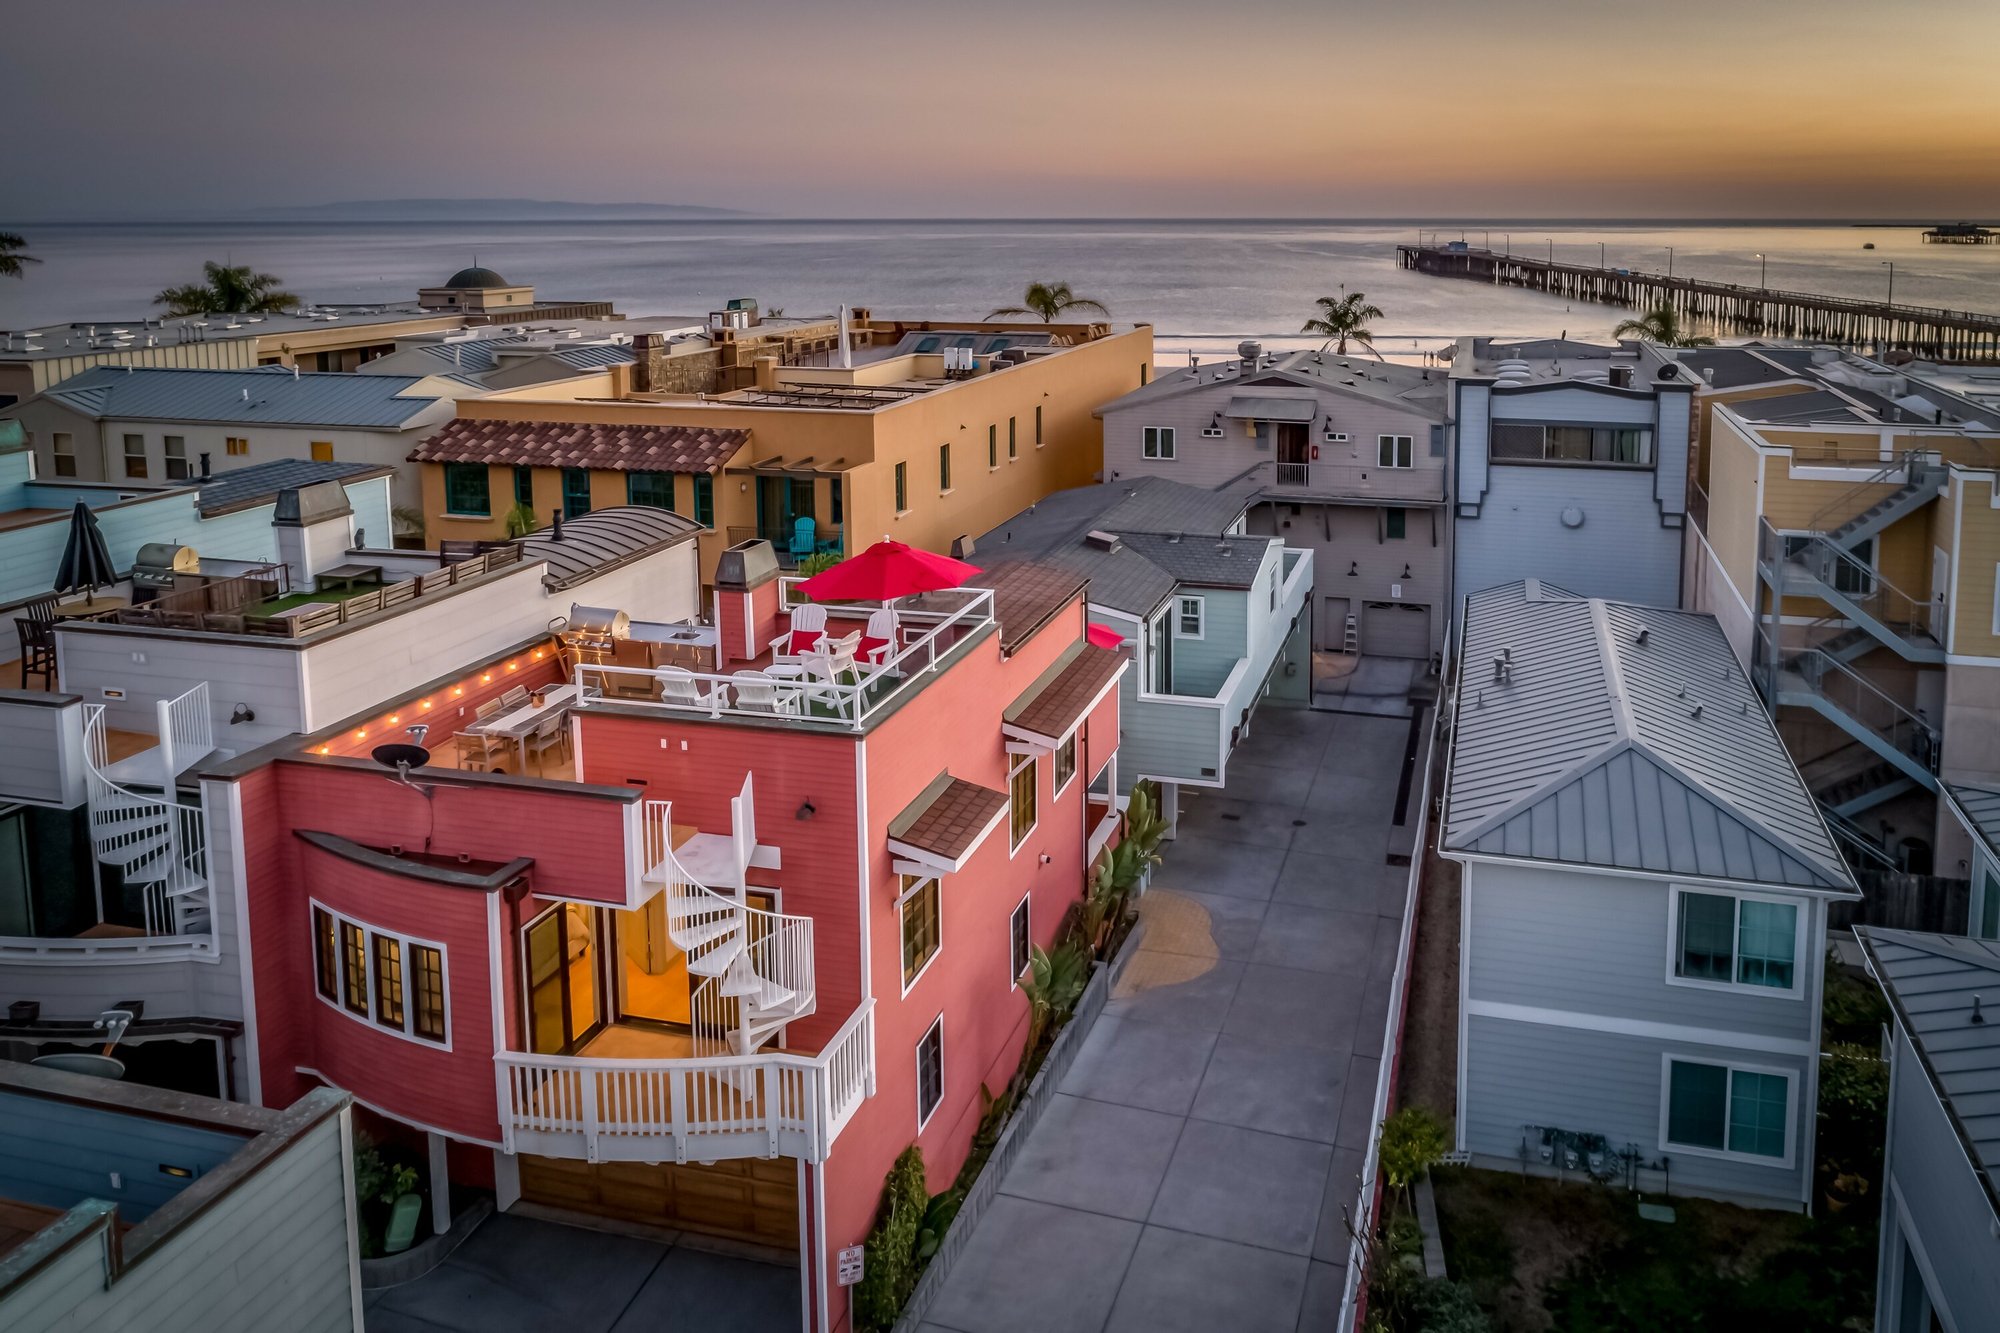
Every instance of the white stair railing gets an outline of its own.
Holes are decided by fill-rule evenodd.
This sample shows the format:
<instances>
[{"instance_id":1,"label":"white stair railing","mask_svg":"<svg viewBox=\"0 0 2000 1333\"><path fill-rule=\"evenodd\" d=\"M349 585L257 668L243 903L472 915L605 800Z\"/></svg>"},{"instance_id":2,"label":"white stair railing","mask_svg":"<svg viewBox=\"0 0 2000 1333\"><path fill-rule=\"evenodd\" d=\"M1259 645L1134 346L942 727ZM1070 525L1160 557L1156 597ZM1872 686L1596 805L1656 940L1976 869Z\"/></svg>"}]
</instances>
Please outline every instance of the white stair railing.
<instances>
[{"instance_id":1,"label":"white stair railing","mask_svg":"<svg viewBox=\"0 0 2000 1333\"><path fill-rule=\"evenodd\" d=\"M211 910L205 864L205 841L200 809L182 806L172 799L172 774L167 774L166 797L148 796L121 785L106 775L109 768L104 708L93 704L86 711L86 786L94 858L119 869L124 883L141 889L144 930L149 937L209 933Z\"/></svg>"},{"instance_id":2,"label":"white stair railing","mask_svg":"<svg viewBox=\"0 0 2000 1333\"><path fill-rule=\"evenodd\" d=\"M203 681L175 699L156 701L156 728L166 784L171 786L183 766L201 759L214 750L213 724L209 706L208 682Z\"/></svg>"}]
</instances>

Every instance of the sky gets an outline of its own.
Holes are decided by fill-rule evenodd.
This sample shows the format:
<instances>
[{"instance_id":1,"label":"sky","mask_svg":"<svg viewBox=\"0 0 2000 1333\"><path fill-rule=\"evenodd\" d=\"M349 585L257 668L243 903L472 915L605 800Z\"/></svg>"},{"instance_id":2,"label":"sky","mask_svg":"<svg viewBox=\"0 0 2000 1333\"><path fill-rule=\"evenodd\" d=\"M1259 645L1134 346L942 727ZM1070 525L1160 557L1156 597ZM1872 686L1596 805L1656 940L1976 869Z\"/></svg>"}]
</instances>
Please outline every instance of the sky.
<instances>
[{"instance_id":1,"label":"sky","mask_svg":"<svg viewBox=\"0 0 2000 1333\"><path fill-rule=\"evenodd\" d=\"M15 126L0 148L0 226L31 220L218 218L240 208L418 196L697 203L796 217L1943 218L2000 216L2000 116L1993 111L2000 18L1997 0L1486 0L923 0L561 0L90 0L10 0L0 30L0 75Z\"/></svg>"}]
</instances>

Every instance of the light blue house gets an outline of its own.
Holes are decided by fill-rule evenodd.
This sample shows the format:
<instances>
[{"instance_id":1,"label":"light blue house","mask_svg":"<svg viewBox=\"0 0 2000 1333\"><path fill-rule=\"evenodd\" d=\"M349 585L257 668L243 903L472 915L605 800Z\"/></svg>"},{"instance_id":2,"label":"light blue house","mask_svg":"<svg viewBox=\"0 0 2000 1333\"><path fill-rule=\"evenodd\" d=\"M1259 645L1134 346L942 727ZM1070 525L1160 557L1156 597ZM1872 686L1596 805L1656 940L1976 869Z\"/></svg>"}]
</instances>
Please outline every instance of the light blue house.
<instances>
[{"instance_id":1,"label":"light blue house","mask_svg":"<svg viewBox=\"0 0 2000 1333\"><path fill-rule=\"evenodd\" d=\"M1582 594L1657 605L1679 605L1693 382L1684 368L1652 344L1632 342L1611 346L1553 339L1504 344L1484 337L1459 340L1451 364L1454 470L1453 597L1527 578L1553 579Z\"/></svg>"},{"instance_id":2,"label":"light blue house","mask_svg":"<svg viewBox=\"0 0 2000 1333\"><path fill-rule=\"evenodd\" d=\"M1532 579L1473 593L1465 602L1440 854L1463 864L1457 1145L1477 1166L1593 1176L1654 1192L1694 1193L1752 1205L1799 1209L1810 1199L1827 904L1860 896L1812 798L1714 618L1701 614L1576 596Z\"/></svg>"},{"instance_id":3,"label":"light blue house","mask_svg":"<svg viewBox=\"0 0 2000 1333\"><path fill-rule=\"evenodd\" d=\"M1970 1333L2000 1326L2000 1116L1995 1113L2000 1081L2000 949L1994 942L1862 926L1855 929L1870 971L1883 987L1894 1015L1875 1328L1878 1333Z\"/></svg>"},{"instance_id":4,"label":"light blue house","mask_svg":"<svg viewBox=\"0 0 2000 1333\"><path fill-rule=\"evenodd\" d=\"M978 538L968 559L989 568L1015 560L1033 560L1080 572L1090 579L1086 597L1091 624L1116 634L1135 661L1122 683L1120 752L1108 781L1121 793L1143 778L1162 784L1170 818L1178 786L1223 787L1230 756L1251 728L1256 708L1266 697L1304 707L1310 683L1312 553L1286 547L1279 537L1248 534L1245 515L1259 495L1255 486L1213 491L1151 476L1055 493Z\"/></svg>"}]
</instances>

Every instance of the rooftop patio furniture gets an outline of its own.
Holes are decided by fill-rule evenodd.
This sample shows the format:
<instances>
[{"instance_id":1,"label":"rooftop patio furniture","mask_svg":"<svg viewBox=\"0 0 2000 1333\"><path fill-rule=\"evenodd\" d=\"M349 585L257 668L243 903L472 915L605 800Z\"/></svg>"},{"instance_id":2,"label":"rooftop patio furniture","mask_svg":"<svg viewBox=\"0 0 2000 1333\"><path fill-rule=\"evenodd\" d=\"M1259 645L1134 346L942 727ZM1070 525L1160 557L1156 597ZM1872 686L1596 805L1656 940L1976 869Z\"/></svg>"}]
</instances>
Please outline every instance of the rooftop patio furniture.
<instances>
[{"instance_id":1,"label":"rooftop patio furniture","mask_svg":"<svg viewBox=\"0 0 2000 1333\"><path fill-rule=\"evenodd\" d=\"M524 740L527 753L535 760L539 769L546 773L546 753L552 749L567 756L569 744L569 733L563 711L553 711L541 720Z\"/></svg>"},{"instance_id":2,"label":"rooftop patio furniture","mask_svg":"<svg viewBox=\"0 0 2000 1333\"><path fill-rule=\"evenodd\" d=\"M498 771L498 763L504 760L510 748L505 739L467 730L454 737L459 768L472 771Z\"/></svg>"},{"instance_id":3,"label":"rooftop patio furniture","mask_svg":"<svg viewBox=\"0 0 2000 1333\"><path fill-rule=\"evenodd\" d=\"M530 693L526 686L517 686L509 688L503 693L500 700L503 710L510 712L527 706L530 701Z\"/></svg>"},{"instance_id":4,"label":"rooftop patio furniture","mask_svg":"<svg viewBox=\"0 0 2000 1333\"><path fill-rule=\"evenodd\" d=\"M54 689L56 662L53 631L47 623L37 623L25 613L15 621L21 649L21 684L25 688L31 675L40 674L43 679L43 690ZM54 601L52 597L46 600L52 606Z\"/></svg>"},{"instance_id":5,"label":"rooftop patio furniture","mask_svg":"<svg viewBox=\"0 0 2000 1333\"><path fill-rule=\"evenodd\" d=\"M344 563L319 572L315 575L314 592L323 592L333 590L348 591L360 584L381 585L384 581L383 567L379 565L356 563Z\"/></svg>"},{"instance_id":6,"label":"rooftop patio furniture","mask_svg":"<svg viewBox=\"0 0 2000 1333\"><path fill-rule=\"evenodd\" d=\"M816 522L812 516L800 516L795 520L789 554L794 561L804 559L816 553Z\"/></svg>"},{"instance_id":7,"label":"rooftop patio furniture","mask_svg":"<svg viewBox=\"0 0 2000 1333\"><path fill-rule=\"evenodd\" d=\"M661 698L670 703L707 707L715 702L691 673L682 668L665 665L656 671L655 676L659 683Z\"/></svg>"},{"instance_id":8,"label":"rooftop patio furniture","mask_svg":"<svg viewBox=\"0 0 2000 1333\"><path fill-rule=\"evenodd\" d=\"M793 607L790 613L790 626L787 633L771 641L770 647L774 656L796 658L816 647L824 637L827 623L827 608L822 605L808 603Z\"/></svg>"},{"instance_id":9,"label":"rooftop patio furniture","mask_svg":"<svg viewBox=\"0 0 2000 1333\"><path fill-rule=\"evenodd\" d=\"M731 677L737 707L746 711L770 713L776 715L794 712L799 693L796 687L783 683L773 675L760 671L739 671Z\"/></svg>"},{"instance_id":10,"label":"rooftop patio furniture","mask_svg":"<svg viewBox=\"0 0 2000 1333\"><path fill-rule=\"evenodd\" d=\"M490 698L479 703L475 708L476 722L483 723L496 717L501 713L503 705L501 698Z\"/></svg>"},{"instance_id":11,"label":"rooftop patio furniture","mask_svg":"<svg viewBox=\"0 0 2000 1333\"><path fill-rule=\"evenodd\" d=\"M881 665L901 647L898 641L899 624L896 610L884 606L872 613L855 649L855 657L871 665Z\"/></svg>"}]
</instances>

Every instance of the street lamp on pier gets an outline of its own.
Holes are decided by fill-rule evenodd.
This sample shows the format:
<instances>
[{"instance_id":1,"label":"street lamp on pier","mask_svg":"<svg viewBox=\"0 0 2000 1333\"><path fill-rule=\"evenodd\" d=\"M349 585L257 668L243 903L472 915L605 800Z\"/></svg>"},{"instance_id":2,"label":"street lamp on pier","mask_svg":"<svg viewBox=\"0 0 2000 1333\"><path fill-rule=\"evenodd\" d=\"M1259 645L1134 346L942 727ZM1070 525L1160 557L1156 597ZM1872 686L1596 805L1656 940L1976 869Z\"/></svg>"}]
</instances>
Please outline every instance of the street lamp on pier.
<instances>
[{"instance_id":1,"label":"street lamp on pier","mask_svg":"<svg viewBox=\"0 0 2000 1333\"><path fill-rule=\"evenodd\" d=\"M1606 268L1605 255L1605 243L1599 241L1600 255L1600 269Z\"/></svg>"},{"instance_id":2,"label":"street lamp on pier","mask_svg":"<svg viewBox=\"0 0 2000 1333\"><path fill-rule=\"evenodd\" d=\"M1671 280L1673 273L1674 251L1672 246L1666 246L1667 262L1667 272L1666 276Z\"/></svg>"},{"instance_id":3,"label":"street lamp on pier","mask_svg":"<svg viewBox=\"0 0 2000 1333\"><path fill-rule=\"evenodd\" d=\"M1888 280L1887 305L1893 306L1895 266L1893 261L1889 260L1878 261L1889 269Z\"/></svg>"},{"instance_id":4,"label":"street lamp on pier","mask_svg":"<svg viewBox=\"0 0 2000 1333\"><path fill-rule=\"evenodd\" d=\"M1760 252L1754 255L1759 261L1760 265L1759 287L1760 291L1766 288L1765 276L1767 260L1765 254Z\"/></svg>"}]
</instances>

